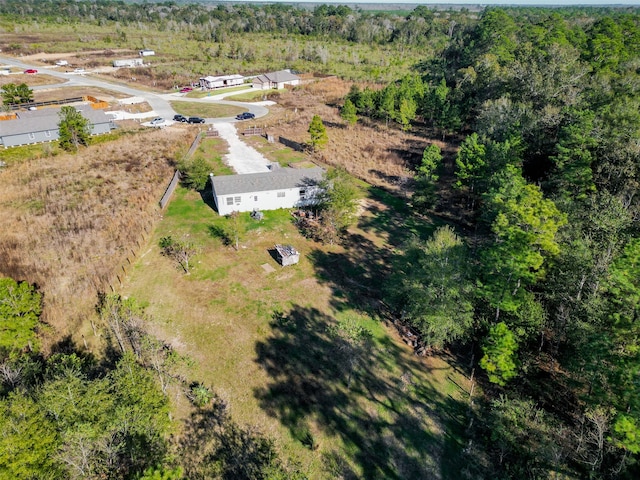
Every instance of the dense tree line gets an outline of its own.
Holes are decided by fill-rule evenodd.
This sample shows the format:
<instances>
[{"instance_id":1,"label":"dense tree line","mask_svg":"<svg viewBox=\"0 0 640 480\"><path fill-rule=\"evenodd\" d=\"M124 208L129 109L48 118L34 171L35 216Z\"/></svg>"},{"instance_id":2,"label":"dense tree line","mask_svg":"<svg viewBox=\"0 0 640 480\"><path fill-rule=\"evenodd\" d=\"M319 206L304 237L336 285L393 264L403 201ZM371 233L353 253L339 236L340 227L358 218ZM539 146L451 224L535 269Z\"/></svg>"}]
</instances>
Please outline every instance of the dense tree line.
<instances>
[{"instance_id":1,"label":"dense tree line","mask_svg":"<svg viewBox=\"0 0 640 480\"><path fill-rule=\"evenodd\" d=\"M466 346L477 352L477 363L496 387L487 389L486 403L474 410L477 419L469 433L490 459L492 478L545 478L560 472L573 472L583 478L638 478L640 445L640 346L638 332L640 281L640 200L638 196L640 119L640 16L636 13L582 10L565 17L555 11L532 9L486 9L477 23L469 27L438 56L419 65L419 75L399 80L378 91L353 89L348 97L360 114L392 120L407 128L399 106L404 100L416 105L411 119L463 137L449 176L442 176L440 151L430 146L417 172L414 206L419 215L452 207L433 196L438 181L457 192L460 205L467 214L464 232L475 232L459 237L447 228L438 230L431 239L410 245L398 263L388 296L397 313L420 331L431 349Z\"/></svg>"},{"instance_id":2,"label":"dense tree line","mask_svg":"<svg viewBox=\"0 0 640 480\"><path fill-rule=\"evenodd\" d=\"M0 13L17 22L32 18L61 23L73 22L93 23L101 25L111 22L121 25L134 25L141 24L154 25L161 30L192 33L200 40L222 42L232 33L271 33L281 35L300 35L330 40L337 39L363 43L385 43L394 42L399 44L424 45L434 42L442 46L453 30L469 21L469 16L464 13L453 11L435 13L426 7L420 7L404 15L382 12L369 12L343 5L319 5L312 9L278 3L261 5L224 3L213 5L198 3L155 2L91 1L30 0L24 1L6 0L0 3Z\"/></svg>"}]
</instances>

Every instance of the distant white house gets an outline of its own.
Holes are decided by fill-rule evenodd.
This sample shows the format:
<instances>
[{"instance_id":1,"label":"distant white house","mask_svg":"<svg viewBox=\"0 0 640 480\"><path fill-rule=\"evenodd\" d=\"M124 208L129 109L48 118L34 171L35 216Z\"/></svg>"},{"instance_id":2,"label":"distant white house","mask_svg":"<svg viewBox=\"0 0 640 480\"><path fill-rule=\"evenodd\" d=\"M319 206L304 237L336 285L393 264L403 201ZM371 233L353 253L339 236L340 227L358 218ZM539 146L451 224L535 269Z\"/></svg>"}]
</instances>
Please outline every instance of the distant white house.
<instances>
[{"instance_id":1,"label":"distant white house","mask_svg":"<svg viewBox=\"0 0 640 480\"><path fill-rule=\"evenodd\" d=\"M257 210L273 210L281 208L292 208L313 205L318 203L318 195L321 190L319 183L323 180L325 171L319 167L295 169L288 168L276 168L268 172L238 175L211 176L211 186L217 210L220 215L228 215L235 211L242 212Z\"/></svg>"},{"instance_id":2,"label":"distant white house","mask_svg":"<svg viewBox=\"0 0 640 480\"><path fill-rule=\"evenodd\" d=\"M282 70L280 71L268 73L256 76L252 82L252 87L258 89L264 90L273 89L280 89L285 88L286 85L298 85L300 82L300 77L293 74L288 70Z\"/></svg>"},{"instance_id":3,"label":"distant white house","mask_svg":"<svg viewBox=\"0 0 640 480\"><path fill-rule=\"evenodd\" d=\"M0 144L5 148L22 145L56 141L59 137L58 124L60 120L59 113L61 108L45 108L40 110L16 112L16 116L12 119L0 122ZM88 104L75 107L90 122L92 135L107 133L116 127L112 117L108 116L104 111L91 108Z\"/></svg>"},{"instance_id":4,"label":"distant white house","mask_svg":"<svg viewBox=\"0 0 640 480\"><path fill-rule=\"evenodd\" d=\"M131 67L142 66L143 64L143 59L141 58L133 58L131 59L124 59L114 60L113 62L113 66L116 67Z\"/></svg>"},{"instance_id":5,"label":"distant white house","mask_svg":"<svg viewBox=\"0 0 640 480\"><path fill-rule=\"evenodd\" d=\"M204 88L211 89L231 86L242 85L244 82L244 77L237 74L232 75L216 76L209 76L203 77L199 79L200 86Z\"/></svg>"},{"instance_id":6,"label":"distant white house","mask_svg":"<svg viewBox=\"0 0 640 480\"><path fill-rule=\"evenodd\" d=\"M60 59L62 60L57 60L55 63L56 66L67 66L69 64L67 60L66 60Z\"/></svg>"},{"instance_id":7,"label":"distant white house","mask_svg":"<svg viewBox=\"0 0 640 480\"><path fill-rule=\"evenodd\" d=\"M139 55L143 57L146 56L154 56L156 51L148 49L144 49L139 51Z\"/></svg>"}]
</instances>

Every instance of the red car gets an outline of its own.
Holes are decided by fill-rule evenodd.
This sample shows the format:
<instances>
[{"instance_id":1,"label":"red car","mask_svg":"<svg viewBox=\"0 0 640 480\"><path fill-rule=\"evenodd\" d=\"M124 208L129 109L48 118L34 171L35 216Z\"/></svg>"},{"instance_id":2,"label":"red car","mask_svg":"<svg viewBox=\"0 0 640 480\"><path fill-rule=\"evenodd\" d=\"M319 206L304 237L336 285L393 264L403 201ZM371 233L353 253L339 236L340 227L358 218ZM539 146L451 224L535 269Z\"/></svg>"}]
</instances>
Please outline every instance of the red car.
<instances>
[{"instance_id":1,"label":"red car","mask_svg":"<svg viewBox=\"0 0 640 480\"><path fill-rule=\"evenodd\" d=\"M187 93L192 91L194 89L191 87L184 87L179 91L182 93Z\"/></svg>"},{"instance_id":2,"label":"red car","mask_svg":"<svg viewBox=\"0 0 640 480\"><path fill-rule=\"evenodd\" d=\"M23 72L26 74L36 74L39 72L35 69L28 69Z\"/></svg>"}]
</instances>

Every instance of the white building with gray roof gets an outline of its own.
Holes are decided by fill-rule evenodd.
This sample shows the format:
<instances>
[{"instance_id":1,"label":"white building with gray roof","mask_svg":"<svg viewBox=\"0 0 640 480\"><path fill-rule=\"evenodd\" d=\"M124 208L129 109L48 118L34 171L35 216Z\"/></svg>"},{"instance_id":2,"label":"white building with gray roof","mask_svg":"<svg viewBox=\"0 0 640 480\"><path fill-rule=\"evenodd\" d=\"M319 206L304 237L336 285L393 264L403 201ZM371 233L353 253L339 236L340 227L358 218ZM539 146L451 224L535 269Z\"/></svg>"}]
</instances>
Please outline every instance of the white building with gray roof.
<instances>
[{"instance_id":1,"label":"white building with gray roof","mask_svg":"<svg viewBox=\"0 0 640 480\"><path fill-rule=\"evenodd\" d=\"M0 121L0 144L6 148L15 146L55 141L59 140L59 132L58 125L60 121L60 108L49 107L38 110L16 112L16 118L9 120ZM87 104L74 107L90 122L92 135L107 133L116 127L112 117L108 116L104 111L92 108Z\"/></svg>"},{"instance_id":2,"label":"white building with gray roof","mask_svg":"<svg viewBox=\"0 0 640 480\"><path fill-rule=\"evenodd\" d=\"M281 208L294 208L318 204L319 183L323 180L325 171L319 167L295 169L288 168L275 168L267 172L238 175L210 176L212 191L218 213L223 216L236 212L244 212L256 210L273 210Z\"/></svg>"}]
</instances>

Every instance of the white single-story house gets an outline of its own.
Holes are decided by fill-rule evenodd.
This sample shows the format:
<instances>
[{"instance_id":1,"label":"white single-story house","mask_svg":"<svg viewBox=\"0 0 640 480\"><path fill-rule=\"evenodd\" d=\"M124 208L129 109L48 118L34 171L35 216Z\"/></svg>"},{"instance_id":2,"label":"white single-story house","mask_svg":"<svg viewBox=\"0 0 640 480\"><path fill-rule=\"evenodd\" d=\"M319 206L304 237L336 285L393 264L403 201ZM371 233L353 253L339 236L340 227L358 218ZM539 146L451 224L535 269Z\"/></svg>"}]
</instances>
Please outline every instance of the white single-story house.
<instances>
[{"instance_id":1,"label":"white single-story house","mask_svg":"<svg viewBox=\"0 0 640 480\"><path fill-rule=\"evenodd\" d=\"M139 55L144 57L145 56L154 56L156 51L148 49L144 49L139 51Z\"/></svg>"},{"instance_id":2,"label":"white single-story house","mask_svg":"<svg viewBox=\"0 0 640 480\"><path fill-rule=\"evenodd\" d=\"M275 168L267 172L237 175L214 176L210 177L213 195L219 215L227 215L236 212L244 212L256 210L273 210L281 208L291 208L308 206L318 204L319 183L323 180L325 171L318 167L296 169L288 167L284 168Z\"/></svg>"},{"instance_id":3,"label":"white single-story house","mask_svg":"<svg viewBox=\"0 0 640 480\"><path fill-rule=\"evenodd\" d=\"M124 59L114 60L113 63L113 67L130 67L143 66L143 59L141 58L133 58L131 59Z\"/></svg>"},{"instance_id":4,"label":"white single-story house","mask_svg":"<svg viewBox=\"0 0 640 480\"><path fill-rule=\"evenodd\" d=\"M39 110L16 112L16 119L0 121L0 144L5 148L22 145L56 141L59 137L58 125L60 121L59 113L61 109L52 107ZM75 107L92 125L92 135L107 133L116 128L113 119L102 110L94 109L86 104Z\"/></svg>"},{"instance_id":5,"label":"white single-story house","mask_svg":"<svg viewBox=\"0 0 640 480\"><path fill-rule=\"evenodd\" d=\"M268 73L256 76L252 82L252 87L258 89L264 90L273 89L280 89L285 88L286 85L298 85L300 82L300 77L293 74L288 70L282 70L280 71Z\"/></svg>"},{"instance_id":6,"label":"white single-story house","mask_svg":"<svg viewBox=\"0 0 640 480\"><path fill-rule=\"evenodd\" d=\"M232 75L216 76L211 76L203 77L199 79L200 85L201 87L209 89L232 86L241 85L244 83L244 77L237 74Z\"/></svg>"}]
</instances>

